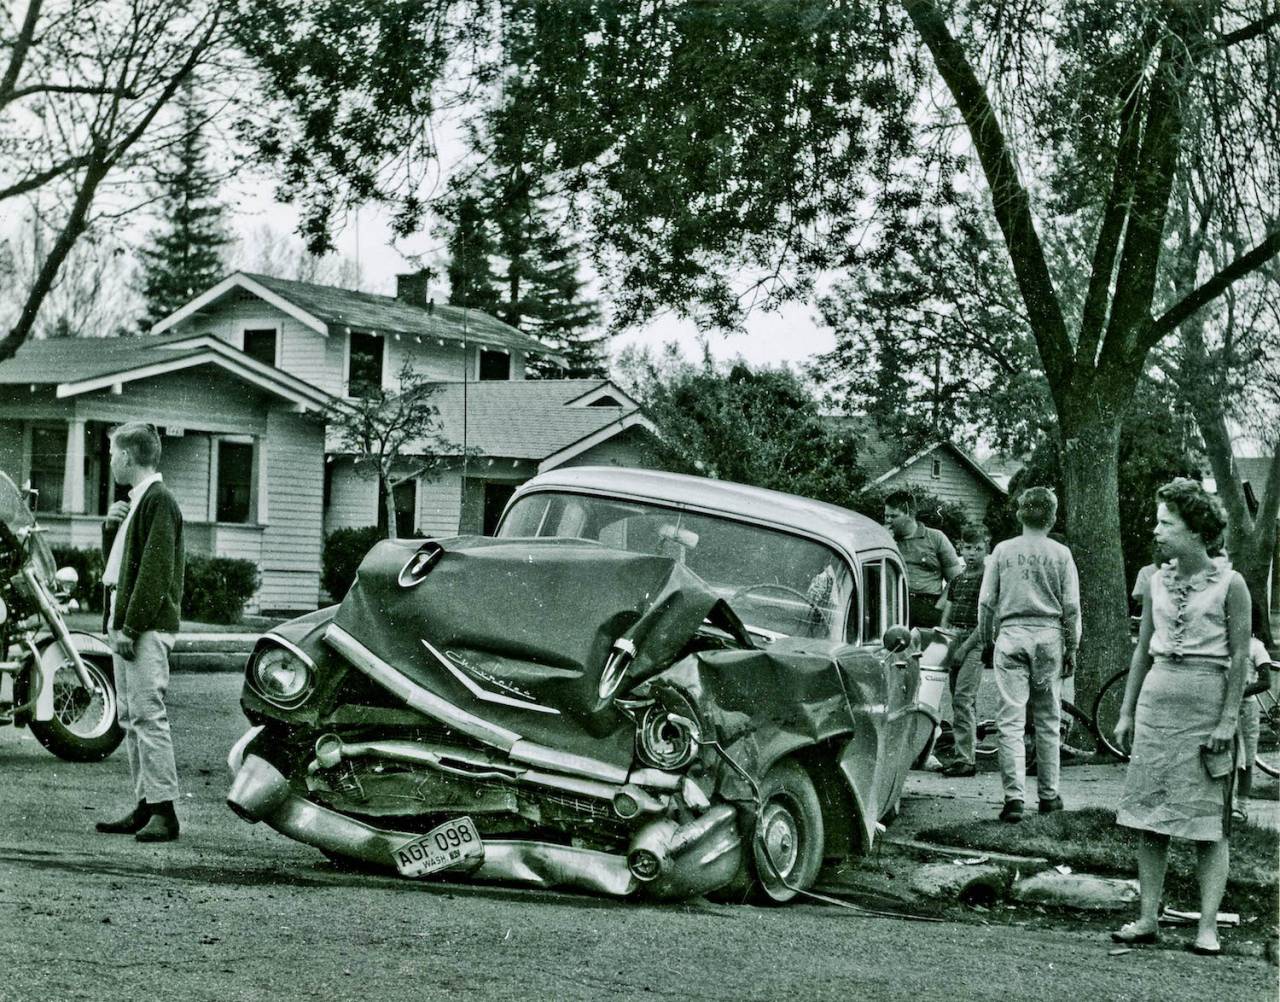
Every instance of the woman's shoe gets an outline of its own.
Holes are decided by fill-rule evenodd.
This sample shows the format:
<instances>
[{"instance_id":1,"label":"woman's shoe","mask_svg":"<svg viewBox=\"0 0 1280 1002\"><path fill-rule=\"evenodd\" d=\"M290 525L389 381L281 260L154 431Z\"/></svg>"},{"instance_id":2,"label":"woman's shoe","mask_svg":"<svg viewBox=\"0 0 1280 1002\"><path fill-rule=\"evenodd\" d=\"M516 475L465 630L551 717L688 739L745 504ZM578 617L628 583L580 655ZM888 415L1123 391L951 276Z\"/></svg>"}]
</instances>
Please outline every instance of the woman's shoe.
<instances>
[{"instance_id":1,"label":"woman's shoe","mask_svg":"<svg viewBox=\"0 0 1280 1002\"><path fill-rule=\"evenodd\" d=\"M1159 942L1161 936L1157 930L1138 930L1138 922L1132 922L1125 925L1120 929L1109 933L1113 942L1128 945L1152 945Z\"/></svg>"},{"instance_id":2,"label":"woman's shoe","mask_svg":"<svg viewBox=\"0 0 1280 1002\"><path fill-rule=\"evenodd\" d=\"M1194 941L1190 941L1185 944L1185 949L1189 952L1199 956L1214 957L1221 955L1222 949L1220 945L1213 947L1202 946Z\"/></svg>"}]
</instances>

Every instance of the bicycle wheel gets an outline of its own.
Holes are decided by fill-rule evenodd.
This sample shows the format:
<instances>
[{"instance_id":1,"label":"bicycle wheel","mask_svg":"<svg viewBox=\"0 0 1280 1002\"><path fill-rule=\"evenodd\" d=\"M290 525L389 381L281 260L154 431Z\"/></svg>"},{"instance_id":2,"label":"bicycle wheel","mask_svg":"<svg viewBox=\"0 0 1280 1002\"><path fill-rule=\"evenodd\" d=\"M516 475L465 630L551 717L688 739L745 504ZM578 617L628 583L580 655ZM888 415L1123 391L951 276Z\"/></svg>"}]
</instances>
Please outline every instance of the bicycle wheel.
<instances>
[{"instance_id":1,"label":"bicycle wheel","mask_svg":"<svg viewBox=\"0 0 1280 1002\"><path fill-rule=\"evenodd\" d=\"M1097 759L1100 754L1107 754L1107 750L1101 742L1090 717L1069 701L1063 701L1062 706L1061 741L1060 758L1062 764L1087 764Z\"/></svg>"},{"instance_id":2,"label":"bicycle wheel","mask_svg":"<svg viewBox=\"0 0 1280 1002\"><path fill-rule=\"evenodd\" d=\"M1128 761L1128 754L1123 751L1116 742L1114 736L1114 729L1122 708L1129 670L1123 669L1107 680L1098 693L1093 705L1090 723L1094 735L1101 746L1099 751L1103 750L1121 761Z\"/></svg>"},{"instance_id":3,"label":"bicycle wheel","mask_svg":"<svg viewBox=\"0 0 1280 1002\"><path fill-rule=\"evenodd\" d=\"M1260 723L1258 749L1254 764L1262 771L1273 777L1280 777L1280 704L1274 692L1268 691L1250 697L1258 701L1260 709Z\"/></svg>"}]
</instances>

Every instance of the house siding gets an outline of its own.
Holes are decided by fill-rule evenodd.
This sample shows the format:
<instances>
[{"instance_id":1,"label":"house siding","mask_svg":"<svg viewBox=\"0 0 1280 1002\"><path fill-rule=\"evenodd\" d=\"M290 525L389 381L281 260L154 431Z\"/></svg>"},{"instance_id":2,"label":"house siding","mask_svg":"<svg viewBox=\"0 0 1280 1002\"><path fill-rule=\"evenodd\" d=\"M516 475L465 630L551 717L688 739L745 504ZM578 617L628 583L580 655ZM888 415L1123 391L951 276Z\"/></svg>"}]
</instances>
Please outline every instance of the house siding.
<instances>
[{"instance_id":1,"label":"house siding","mask_svg":"<svg viewBox=\"0 0 1280 1002\"><path fill-rule=\"evenodd\" d=\"M23 464L23 434L21 421L13 420L0 420L0 471L4 472L16 483L21 480Z\"/></svg>"},{"instance_id":2,"label":"house siding","mask_svg":"<svg viewBox=\"0 0 1280 1002\"><path fill-rule=\"evenodd\" d=\"M985 515L986 509L991 500L990 488L976 475L964 466L948 450L934 450L912 463L884 482L886 487L915 486L928 491L944 501L962 504L972 519L980 519ZM932 465L935 458L940 460L940 476L932 477Z\"/></svg>"},{"instance_id":3,"label":"house siding","mask_svg":"<svg viewBox=\"0 0 1280 1002\"><path fill-rule=\"evenodd\" d=\"M209 517L208 505L210 465L210 438L204 435L185 435L181 437L162 436L161 444L162 448L160 467L166 485L178 501L184 520L197 522L206 521Z\"/></svg>"},{"instance_id":4,"label":"house siding","mask_svg":"<svg viewBox=\"0 0 1280 1002\"><path fill-rule=\"evenodd\" d=\"M420 532L433 537L448 537L458 533L463 520L462 478L461 471L450 469L429 481L419 479L417 497L416 526Z\"/></svg>"},{"instance_id":5,"label":"house siding","mask_svg":"<svg viewBox=\"0 0 1280 1002\"><path fill-rule=\"evenodd\" d=\"M267 461L268 509L261 554L262 582L257 601L262 609L307 609L316 607L318 599L318 577L321 565L323 502L323 425L303 416L277 411L268 414Z\"/></svg>"},{"instance_id":6,"label":"house siding","mask_svg":"<svg viewBox=\"0 0 1280 1002\"><path fill-rule=\"evenodd\" d=\"M646 460L645 440L649 437L649 433L643 429L632 427L608 440L582 452L561 464L560 467L593 466L646 467L654 465Z\"/></svg>"},{"instance_id":7,"label":"house siding","mask_svg":"<svg viewBox=\"0 0 1280 1002\"><path fill-rule=\"evenodd\" d=\"M340 528L358 528L377 524L377 511L378 487L376 479L358 472L350 458L334 458L327 471L330 479L328 505L324 513L324 532L328 534Z\"/></svg>"}]
</instances>

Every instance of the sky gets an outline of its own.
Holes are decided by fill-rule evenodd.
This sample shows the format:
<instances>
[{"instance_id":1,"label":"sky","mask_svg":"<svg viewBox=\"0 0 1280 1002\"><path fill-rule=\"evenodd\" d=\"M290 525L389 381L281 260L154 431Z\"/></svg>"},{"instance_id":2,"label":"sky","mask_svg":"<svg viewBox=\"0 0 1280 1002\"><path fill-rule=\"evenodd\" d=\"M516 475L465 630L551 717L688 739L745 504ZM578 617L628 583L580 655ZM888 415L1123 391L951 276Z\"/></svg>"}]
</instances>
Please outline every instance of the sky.
<instances>
[{"instance_id":1,"label":"sky","mask_svg":"<svg viewBox=\"0 0 1280 1002\"><path fill-rule=\"evenodd\" d=\"M706 336L712 353L718 359L743 358L754 365L790 364L795 369L834 345L833 333L816 322L816 309L811 303L793 303L776 312L757 311L748 317L746 333L699 332L693 322L670 314L658 317L642 328L623 332L612 341L611 351L614 356L629 346L651 347L655 352L671 341L677 343L686 357L695 359L701 356L700 338ZM339 254L359 263L362 290L394 296L396 274L414 270L415 266L401 251L430 259L440 255L440 241L426 234L394 242L387 218L375 205L349 215L345 228L334 237ZM249 240L264 223L284 234L296 231L297 211L270 198L270 182L246 186L239 198L231 199L236 227L242 240ZM591 293L601 299L599 288Z\"/></svg>"}]
</instances>

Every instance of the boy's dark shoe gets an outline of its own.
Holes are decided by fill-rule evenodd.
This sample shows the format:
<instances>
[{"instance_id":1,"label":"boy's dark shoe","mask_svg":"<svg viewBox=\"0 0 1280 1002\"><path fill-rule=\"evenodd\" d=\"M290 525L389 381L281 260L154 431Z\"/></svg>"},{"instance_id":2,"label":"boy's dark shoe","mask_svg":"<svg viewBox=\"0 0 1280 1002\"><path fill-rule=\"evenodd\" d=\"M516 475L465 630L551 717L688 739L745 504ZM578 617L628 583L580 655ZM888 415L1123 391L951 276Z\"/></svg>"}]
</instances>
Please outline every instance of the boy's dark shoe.
<instances>
[{"instance_id":1,"label":"boy's dark shoe","mask_svg":"<svg viewBox=\"0 0 1280 1002\"><path fill-rule=\"evenodd\" d=\"M944 776L952 778L957 778L972 777L976 776L976 765L962 761L953 761L944 766L941 771Z\"/></svg>"},{"instance_id":2,"label":"boy's dark shoe","mask_svg":"<svg viewBox=\"0 0 1280 1002\"><path fill-rule=\"evenodd\" d=\"M169 842L178 839L180 827L172 801L149 805L152 811L149 821L134 835L137 841L147 843Z\"/></svg>"},{"instance_id":3,"label":"boy's dark shoe","mask_svg":"<svg viewBox=\"0 0 1280 1002\"><path fill-rule=\"evenodd\" d=\"M999 818L1001 821L1009 823L1018 823L1023 819L1024 807L1022 800L1013 799L1006 801L1000 813Z\"/></svg>"},{"instance_id":4,"label":"boy's dark shoe","mask_svg":"<svg viewBox=\"0 0 1280 1002\"><path fill-rule=\"evenodd\" d=\"M151 808L145 801L140 800L133 810L121 818L110 821L100 821L95 824L96 832L110 834L134 834L140 831L147 823L151 816Z\"/></svg>"},{"instance_id":5,"label":"boy's dark shoe","mask_svg":"<svg viewBox=\"0 0 1280 1002\"><path fill-rule=\"evenodd\" d=\"M1061 796L1056 796L1050 800L1040 799L1038 807L1039 813L1044 814L1049 814L1059 812L1064 810L1064 804Z\"/></svg>"}]
</instances>

